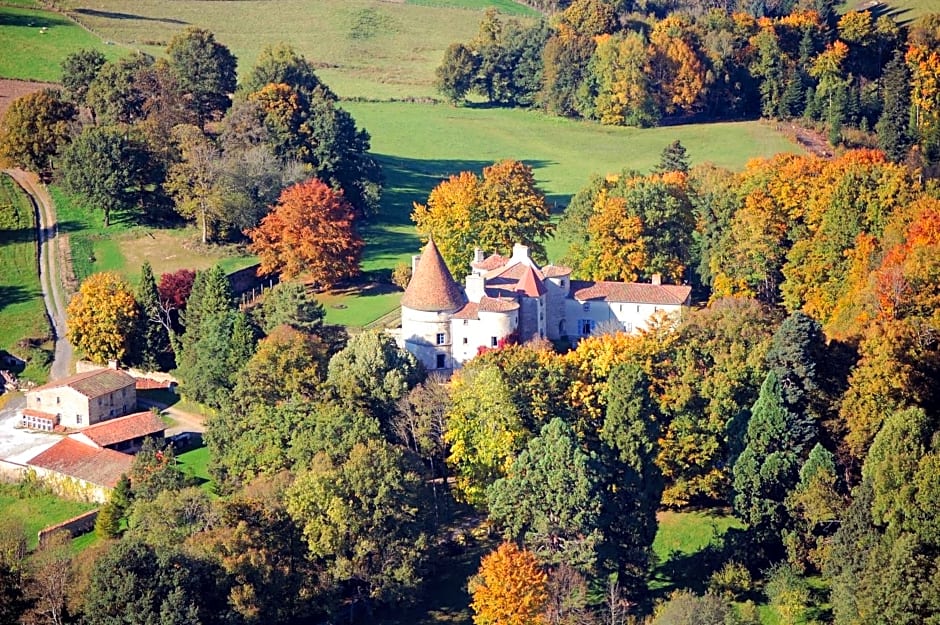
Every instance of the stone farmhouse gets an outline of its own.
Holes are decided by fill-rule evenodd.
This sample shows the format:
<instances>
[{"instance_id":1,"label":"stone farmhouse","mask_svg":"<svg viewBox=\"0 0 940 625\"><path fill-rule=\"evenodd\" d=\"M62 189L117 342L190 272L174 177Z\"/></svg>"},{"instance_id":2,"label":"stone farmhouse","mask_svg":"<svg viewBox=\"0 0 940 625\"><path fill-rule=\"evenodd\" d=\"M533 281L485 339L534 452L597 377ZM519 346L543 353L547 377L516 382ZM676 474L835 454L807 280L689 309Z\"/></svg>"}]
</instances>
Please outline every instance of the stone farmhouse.
<instances>
[{"instance_id":1,"label":"stone farmhouse","mask_svg":"<svg viewBox=\"0 0 940 625\"><path fill-rule=\"evenodd\" d=\"M127 414L137 407L135 379L122 371L109 368L80 373L34 388L26 393L26 406L23 411L22 424L28 428L52 431L57 425L66 428L81 428Z\"/></svg>"},{"instance_id":2,"label":"stone farmhouse","mask_svg":"<svg viewBox=\"0 0 940 625\"><path fill-rule=\"evenodd\" d=\"M493 348L514 340L523 342L537 338L569 341L573 344L601 328L616 328L626 332L638 332L648 327L651 318L658 313L680 315L690 304L691 286L662 284L658 275L649 283L571 280L571 268L555 265L538 266L531 258L528 247L516 243L510 257L494 254L487 257L477 248L464 287L456 283L432 239L414 261L412 278L401 300L401 345L419 359L428 370L452 371L479 353L481 349Z\"/></svg>"},{"instance_id":3,"label":"stone farmhouse","mask_svg":"<svg viewBox=\"0 0 940 625\"><path fill-rule=\"evenodd\" d=\"M26 465L54 489L64 495L77 496L94 501L105 502L111 490L118 482L122 474L129 473L134 460L133 453L139 450L145 438L162 439L167 426L157 414L149 411L111 419L85 428L79 432L72 433L26 462Z\"/></svg>"}]
</instances>

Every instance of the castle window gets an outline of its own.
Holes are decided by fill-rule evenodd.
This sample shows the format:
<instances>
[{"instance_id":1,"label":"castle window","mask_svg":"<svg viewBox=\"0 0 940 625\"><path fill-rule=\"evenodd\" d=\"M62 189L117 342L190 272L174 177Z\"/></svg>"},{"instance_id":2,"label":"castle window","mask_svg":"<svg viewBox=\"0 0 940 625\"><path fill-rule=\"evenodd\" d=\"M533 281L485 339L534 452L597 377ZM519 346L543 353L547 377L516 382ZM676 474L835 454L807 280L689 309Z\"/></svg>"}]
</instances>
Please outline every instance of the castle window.
<instances>
[{"instance_id":1,"label":"castle window","mask_svg":"<svg viewBox=\"0 0 940 625\"><path fill-rule=\"evenodd\" d=\"M463 325L467 326L468 324L469 326L469 320L465 319L463 321Z\"/></svg>"},{"instance_id":2,"label":"castle window","mask_svg":"<svg viewBox=\"0 0 940 625\"><path fill-rule=\"evenodd\" d=\"M494 337L491 337L491 346L493 347L497 347L498 345L498 339L496 336L492 336Z\"/></svg>"},{"instance_id":3,"label":"castle window","mask_svg":"<svg viewBox=\"0 0 940 625\"><path fill-rule=\"evenodd\" d=\"M584 319L579 321L580 333L584 336L590 335L592 330L594 326L594 322L591 320Z\"/></svg>"},{"instance_id":4,"label":"castle window","mask_svg":"<svg viewBox=\"0 0 940 625\"><path fill-rule=\"evenodd\" d=\"M77 414L76 417L76 424L82 424L82 418L81 414Z\"/></svg>"},{"instance_id":5,"label":"castle window","mask_svg":"<svg viewBox=\"0 0 940 625\"><path fill-rule=\"evenodd\" d=\"M437 354L436 357L436 368L440 369L445 368L445 362L446 356L443 354Z\"/></svg>"},{"instance_id":6,"label":"castle window","mask_svg":"<svg viewBox=\"0 0 940 625\"><path fill-rule=\"evenodd\" d=\"M590 302L584 302L583 305L583 310L585 311L589 311L590 309Z\"/></svg>"},{"instance_id":7,"label":"castle window","mask_svg":"<svg viewBox=\"0 0 940 625\"><path fill-rule=\"evenodd\" d=\"M56 399L56 403L58 406L61 402L60 401L60 397L57 396Z\"/></svg>"},{"instance_id":8,"label":"castle window","mask_svg":"<svg viewBox=\"0 0 940 625\"><path fill-rule=\"evenodd\" d=\"M639 314L640 310L640 305L637 305L637 311Z\"/></svg>"},{"instance_id":9,"label":"castle window","mask_svg":"<svg viewBox=\"0 0 940 625\"><path fill-rule=\"evenodd\" d=\"M468 344L468 337L463 337L462 343L465 345Z\"/></svg>"},{"instance_id":10,"label":"castle window","mask_svg":"<svg viewBox=\"0 0 940 625\"><path fill-rule=\"evenodd\" d=\"M436 336L436 341L437 345L443 345L445 342L445 334L443 333L438 333Z\"/></svg>"},{"instance_id":11,"label":"castle window","mask_svg":"<svg viewBox=\"0 0 940 625\"><path fill-rule=\"evenodd\" d=\"M629 333L633 331L633 324L631 323L624 323L624 330Z\"/></svg>"}]
</instances>

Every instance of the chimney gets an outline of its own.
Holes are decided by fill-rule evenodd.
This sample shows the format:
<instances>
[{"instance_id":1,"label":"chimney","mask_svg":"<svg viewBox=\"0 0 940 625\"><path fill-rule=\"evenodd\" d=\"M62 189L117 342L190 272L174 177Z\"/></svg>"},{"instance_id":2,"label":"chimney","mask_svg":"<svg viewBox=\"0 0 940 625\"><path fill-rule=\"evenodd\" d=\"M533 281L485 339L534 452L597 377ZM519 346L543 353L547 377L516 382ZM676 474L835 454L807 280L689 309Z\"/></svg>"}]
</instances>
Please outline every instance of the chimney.
<instances>
[{"instance_id":1,"label":"chimney","mask_svg":"<svg viewBox=\"0 0 940 625\"><path fill-rule=\"evenodd\" d=\"M474 252L474 263L479 263L485 260L484 253L482 249L478 247L475 247Z\"/></svg>"},{"instance_id":2,"label":"chimney","mask_svg":"<svg viewBox=\"0 0 940 625\"><path fill-rule=\"evenodd\" d=\"M651 284L658 286L662 284L662 278L660 273L654 273L651 277Z\"/></svg>"},{"instance_id":3,"label":"chimney","mask_svg":"<svg viewBox=\"0 0 940 625\"><path fill-rule=\"evenodd\" d=\"M417 265L422 255L418 254L416 255L412 255L412 275L414 275L415 271L416 271Z\"/></svg>"},{"instance_id":4,"label":"chimney","mask_svg":"<svg viewBox=\"0 0 940 625\"><path fill-rule=\"evenodd\" d=\"M119 369L118 368L118 361L115 359L111 359L109 360L108 361L108 369L115 370Z\"/></svg>"},{"instance_id":5,"label":"chimney","mask_svg":"<svg viewBox=\"0 0 940 625\"><path fill-rule=\"evenodd\" d=\"M517 243L513 245L511 261L523 263L530 265L532 264L529 254L529 250L528 246Z\"/></svg>"}]
</instances>

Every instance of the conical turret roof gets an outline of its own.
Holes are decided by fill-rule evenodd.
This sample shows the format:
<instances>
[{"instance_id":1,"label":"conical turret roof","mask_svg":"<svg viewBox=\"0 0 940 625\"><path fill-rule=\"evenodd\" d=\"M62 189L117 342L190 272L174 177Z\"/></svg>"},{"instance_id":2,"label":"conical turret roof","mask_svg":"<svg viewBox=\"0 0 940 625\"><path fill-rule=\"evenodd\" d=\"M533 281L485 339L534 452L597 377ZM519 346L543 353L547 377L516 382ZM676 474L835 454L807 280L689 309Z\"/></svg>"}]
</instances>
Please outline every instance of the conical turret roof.
<instances>
[{"instance_id":1,"label":"conical turret roof","mask_svg":"<svg viewBox=\"0 0 940 625\"><path fill-rule=\"evenodd\" d=\"M453 312L463 307L466 302L466 297L464 292L454 280L434 242L431 238L421 256L414 271L412 278L401 300L401 305L414 310L433 312L442 311Z\"/></svg>"}]
</instances>

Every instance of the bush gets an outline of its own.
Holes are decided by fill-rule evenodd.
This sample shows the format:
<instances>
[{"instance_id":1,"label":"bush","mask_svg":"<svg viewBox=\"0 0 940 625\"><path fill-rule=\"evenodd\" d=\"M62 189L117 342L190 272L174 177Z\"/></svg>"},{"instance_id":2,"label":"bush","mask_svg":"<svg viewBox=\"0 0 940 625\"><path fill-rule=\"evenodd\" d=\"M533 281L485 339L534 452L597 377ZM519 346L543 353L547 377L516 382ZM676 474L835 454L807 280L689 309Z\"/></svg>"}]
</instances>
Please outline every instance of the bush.
<instances>
[{"instance_id":1,"label":"bush","mask_svg":"<svg viewBox=\"0 0 940 625\"><path fill-rule=\"evenodd\" d=\"M767 581L765 591L770 604L777 616L780 625L795 625L805 622L810 599L810 591L808 583L799 573L797 569L788 563L779 563L766 572Z\"/></svg>"},{"instance_id":2,"label":"bush","mask_svg":"<svg viewBox=\"0 0 940 625\"><path fill-rule=\"evenodd\" d=\"M403 262L397 264L391 275L391 282L402 289L406 289L412 277L412 269L410 264Z\"/></svg>"},{"instance_id":3,"label":"bush","mask_svg":"<svg viewBox=\"0 0 940 625\"><path fill-rule=\"evenodd\" d=\"M753 590L753 580L749 570L743 565L737 562L728 562L719 570L714 572L710 578L708 586L710 592L734 600L741 600Z\"/></svg>"}]
</instances>

